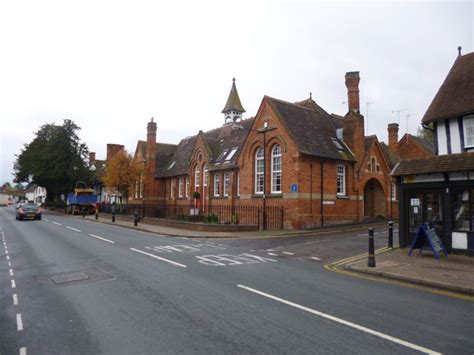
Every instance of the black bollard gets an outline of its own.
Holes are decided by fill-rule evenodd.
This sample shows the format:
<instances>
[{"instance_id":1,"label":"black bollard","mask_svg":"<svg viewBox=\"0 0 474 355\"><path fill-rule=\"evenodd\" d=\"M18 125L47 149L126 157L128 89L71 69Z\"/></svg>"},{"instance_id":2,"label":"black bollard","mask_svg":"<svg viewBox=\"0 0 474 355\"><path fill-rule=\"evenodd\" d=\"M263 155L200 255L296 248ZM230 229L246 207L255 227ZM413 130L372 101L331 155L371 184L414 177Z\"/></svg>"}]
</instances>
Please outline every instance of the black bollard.
<instances>
[{"instance_id":1,"label":"black bollard","mask_svg":"<svg viewBox=\"0 0 474 355\"><path fill-rule=\"evenodd\" d=\"M137 226L138 224L138 212L136 209L134 212L134 226Z\"/></svg>"},{"instance_id":2,"label":"black bollard","mask_svg":"<svg viewBox=\"0 0 474 355\"><path fill-rule=\"evenodd\" d=\"M95 220L98 220L99 215L99 211L96 207L95 214Z\"/></svg>"},{"instance_id":3,"label":"black bollard","mask_svg":"<svg viewBox=\"0 0 474 355\"><path fill-rule=\"evenodd\" d=\"M388 248L393 248L393 223L394 222L390 221L388 223Z\"/></svg>"},{"instance_id":4,"label":"black bollard","mask_svg":"<svg viewBox=\"0 0 474 355\"><path fill-rule=\"evenodd\" d=\"M86 212L84 207L83 206L81 213L82 211L82 217L85 218L85 216Z\"/></svg>"},{"instance_id":5,"label":"black bollard","mask_svg":"<svg viewBox=\"0 0 474 355\"><path fill-rule=\"evenodd\" d=\"M112 222L116 223L115 222L115 210L113 210L112 213Z\"/></svg>"},{"instance_id":6,"label":"black bollard","mask_svg":"<svg viewBox=\"0 0 474 355\"><path fill-rule=\"evenodd\" d=\"M368 267L376 267L375 257L374 250L374 231L373 227L371 227L369 228L369 232L368 257Z\"/></svg>"}]
</instances>

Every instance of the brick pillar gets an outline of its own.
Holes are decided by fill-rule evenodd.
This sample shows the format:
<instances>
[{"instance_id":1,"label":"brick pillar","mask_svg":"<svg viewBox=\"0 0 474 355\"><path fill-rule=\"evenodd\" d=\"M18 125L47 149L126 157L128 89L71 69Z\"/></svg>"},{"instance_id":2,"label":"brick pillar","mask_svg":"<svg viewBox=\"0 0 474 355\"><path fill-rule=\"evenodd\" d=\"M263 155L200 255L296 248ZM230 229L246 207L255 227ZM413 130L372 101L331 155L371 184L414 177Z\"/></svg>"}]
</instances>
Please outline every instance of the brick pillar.
<instances>
[{"instance_id":1,"label":"brick pillar","mask_svg":"<svg viewBox=\"0 0 474 355\"><path fill-rule=\"evenodd\" d=\"M390 149L394 152L397 152L398 144L398 137L399 125L396 123L392 123L388 124L388 145Z\"/></svg>"},{"instance_id":2,"label":"brick pillar","mask_svg":"<svg viewBox=\"0 0 474 355\"><path fill-rule=\"evenodd\" d=\"M360 81L359 72L348 72L345 76L345 83L347 88L348 100L348 112L344 118L343 129L343 139L352 151L354 154L359 164L360 164L364 157L365 153L365 142L364 117L360 114L359 91L359 83Z\"/></svg>"},{"instance_id":3,"label":"brick pillar","mask_svg":"<svg viewBox=\"0 0 474 355\"><path fill-rule=\"evenodd\" d=\"M359 90L359 83L360 81L359 72L347 72L345 76L345 82L348 92L348 108L349 112L360 113Z\"/></svg>"}]
</instances>

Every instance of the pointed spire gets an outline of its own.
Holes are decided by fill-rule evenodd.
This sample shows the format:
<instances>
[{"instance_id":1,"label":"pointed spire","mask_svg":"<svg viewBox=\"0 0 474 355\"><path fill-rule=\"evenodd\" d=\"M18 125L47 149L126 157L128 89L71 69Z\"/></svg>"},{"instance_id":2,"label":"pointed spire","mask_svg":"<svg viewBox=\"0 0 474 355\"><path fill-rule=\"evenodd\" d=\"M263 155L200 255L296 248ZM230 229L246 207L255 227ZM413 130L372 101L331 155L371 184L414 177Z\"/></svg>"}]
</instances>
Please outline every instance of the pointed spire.
<instances>
[{"instance_id":1,"label":"pointed spire","mask_svg":"<svg viewBox=\"0 0 474 355\"><path fill-rule=\"evenodd\" d=\"M225 113L232 110L241 113L246 112L241 103L236 87L235 82L235 78L233 78L233 82L231 90L226 104L223 110L222 109L222 113Z\"/></svg>"}]
</instances>

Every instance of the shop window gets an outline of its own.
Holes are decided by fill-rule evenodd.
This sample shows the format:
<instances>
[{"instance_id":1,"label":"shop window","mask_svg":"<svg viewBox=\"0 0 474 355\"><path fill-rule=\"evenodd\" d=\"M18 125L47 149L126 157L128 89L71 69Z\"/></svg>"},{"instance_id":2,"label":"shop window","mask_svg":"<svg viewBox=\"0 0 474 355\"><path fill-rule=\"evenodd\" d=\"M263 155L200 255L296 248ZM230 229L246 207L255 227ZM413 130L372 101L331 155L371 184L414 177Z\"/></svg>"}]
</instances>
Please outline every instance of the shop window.
<instances>
[{"instance_id":1,"label":"shop window","mask_svg":"<svg viewBox=\"0 0 474 355\"><path fill-rule=\"evenodd\" d=\"M472 190L470 195L469 190L465 190L455 191L453 199L454 223L454 230L465 231L473 231L472 224L473 213L471 206L471 201L474 190Z\"/></svg>"}]
</instances>

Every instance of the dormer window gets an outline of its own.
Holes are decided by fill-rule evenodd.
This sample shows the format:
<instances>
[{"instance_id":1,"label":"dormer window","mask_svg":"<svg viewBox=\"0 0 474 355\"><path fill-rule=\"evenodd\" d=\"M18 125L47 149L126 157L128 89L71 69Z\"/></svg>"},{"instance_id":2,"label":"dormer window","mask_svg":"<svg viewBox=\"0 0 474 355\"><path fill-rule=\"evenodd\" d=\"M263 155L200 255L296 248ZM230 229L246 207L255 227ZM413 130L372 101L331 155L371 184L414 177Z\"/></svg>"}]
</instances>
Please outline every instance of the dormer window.
<instances>
[{"instance_id":1,"label":"dormer window","mask_svg":"<svg viewBox=\"0 0 474 355\"><path fill-rule=\"evenodd\" d=\"M237 151L238 149L238 147L234 148L233 148L226 157L225 160L226 161L230 161L233 157Z\"/></svg>"},{"instance_id":2,"label":"dormer window","mask_svg":"<svg viewBox=\"0 0 474 355\"><path fill-rule=\"evenodd\" d=\"M474 116L468 116L463 119L464 133L465 148L473 148L474 146Z\"/></svg>"},{"instance_id":3,"label":"dormer window","mask_svg":"<svg viewBox=\"0 0 474 355\"><path fill-rule=\"evenodd\" d=\"M224 149L226 150L223 150L216 160L216 163L218 163L222 160L229 150L228 149Z\"/></svg>"}]
</instances>

